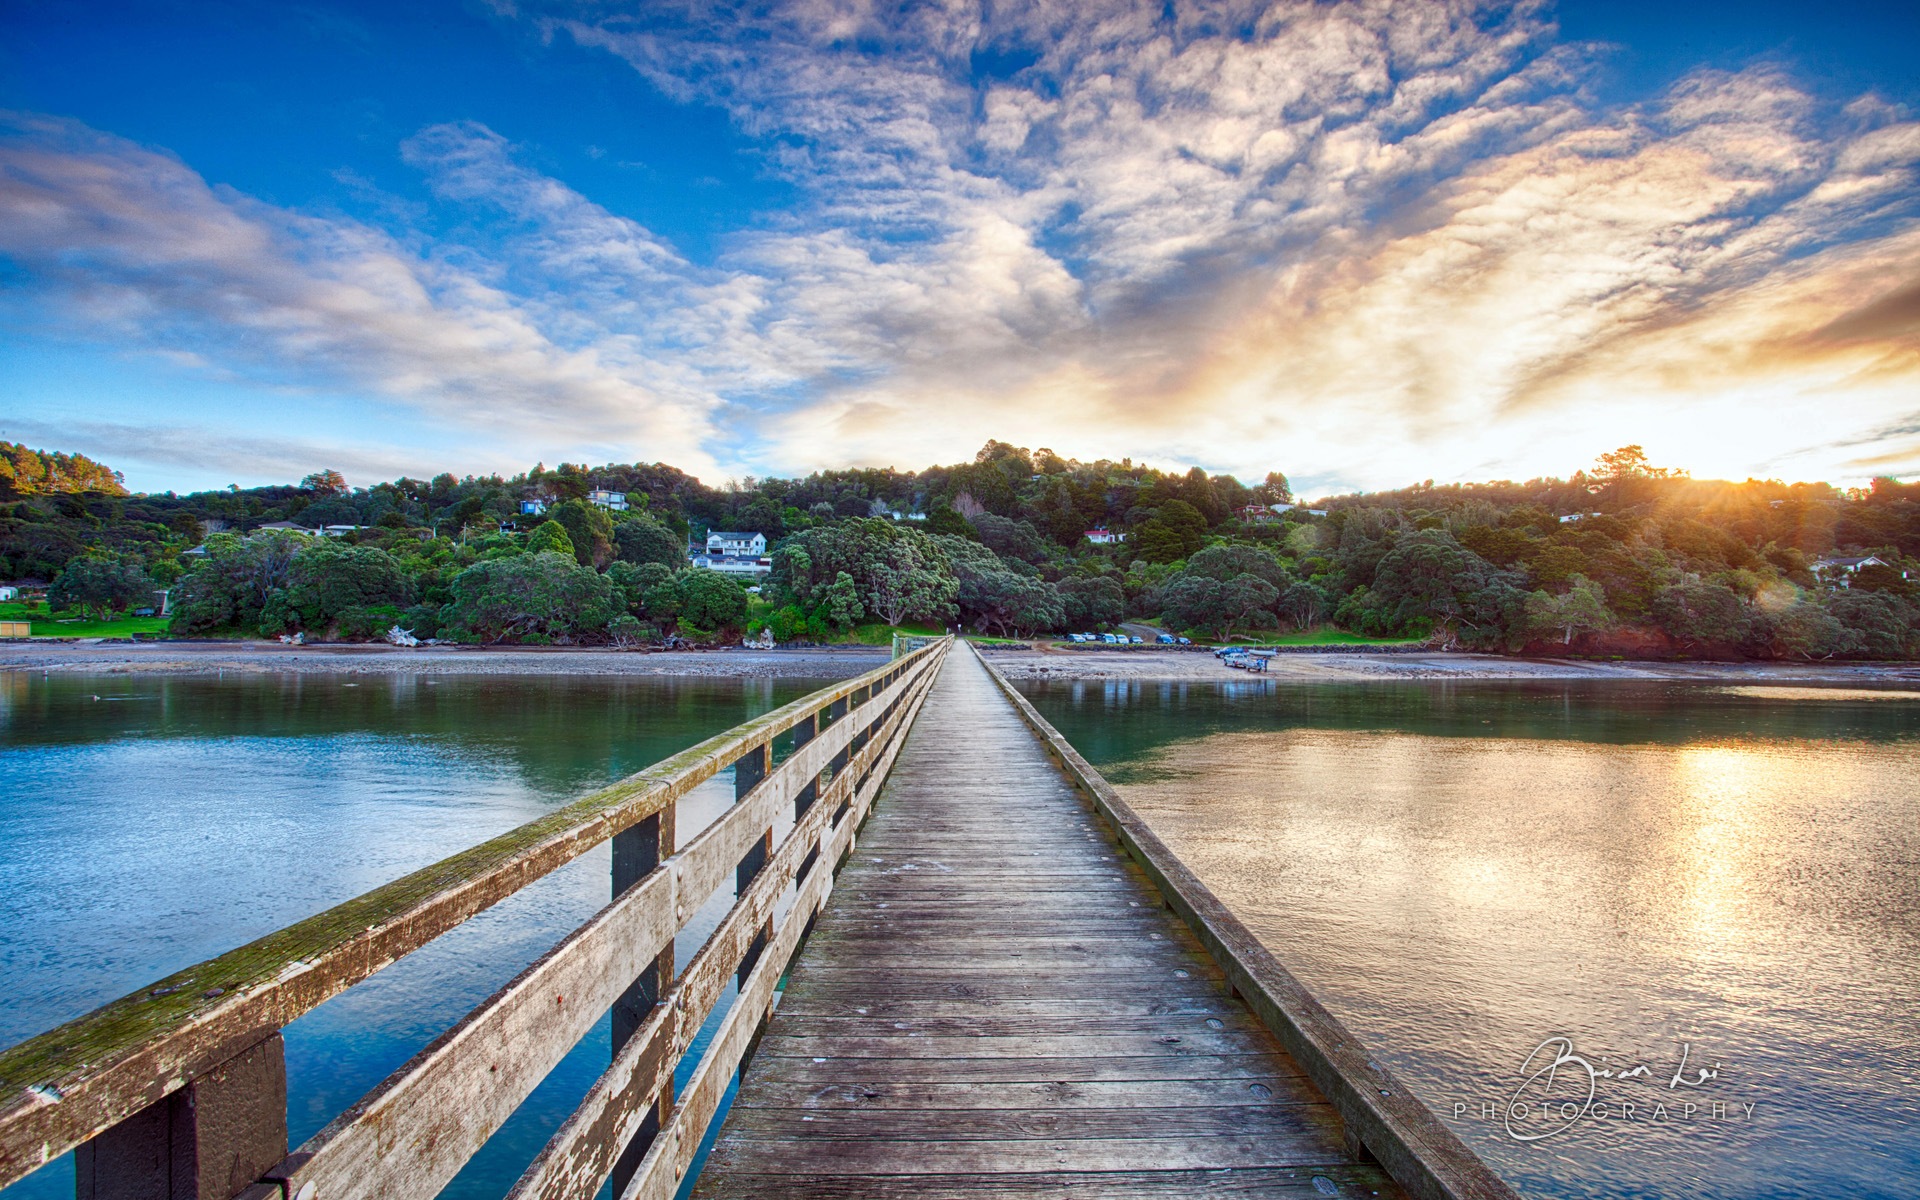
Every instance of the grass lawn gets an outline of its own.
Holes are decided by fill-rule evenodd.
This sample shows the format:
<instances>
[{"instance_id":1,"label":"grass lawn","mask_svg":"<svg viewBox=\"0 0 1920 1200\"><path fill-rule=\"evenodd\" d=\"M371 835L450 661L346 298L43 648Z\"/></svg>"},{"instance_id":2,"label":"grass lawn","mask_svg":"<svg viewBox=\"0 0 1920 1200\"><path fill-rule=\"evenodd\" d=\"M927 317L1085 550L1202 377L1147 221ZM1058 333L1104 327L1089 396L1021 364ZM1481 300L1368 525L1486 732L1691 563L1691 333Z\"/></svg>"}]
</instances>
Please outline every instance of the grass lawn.
<instances>
[{"instance_id":1,"label":"grass lawn","mask_svg":"<svg viewBox=\"0 0 1920 1200\"><path fill-rule=\"evenodd\" d=\"M850 632L847 640L864 645L891 645L892 638L897 634L912 636L942 636L946 631L942 628L933 626L911 625L894 626L872 624L855 626Z\"/></svg>"},{"instance_id":2,"label":"grass lawn","mask_svg":"<svg viewBox=\"0 0 1920 1200\"><path fill-rule=\"evenodd\" d=\"M154 617L122 617L116 620L106 621L50 616L44 604L0 603L0 621L30 620L32 637L111 637L126 638L135 633L163 633L169 624L170 618Z\"/></svg>"}]
</instances>

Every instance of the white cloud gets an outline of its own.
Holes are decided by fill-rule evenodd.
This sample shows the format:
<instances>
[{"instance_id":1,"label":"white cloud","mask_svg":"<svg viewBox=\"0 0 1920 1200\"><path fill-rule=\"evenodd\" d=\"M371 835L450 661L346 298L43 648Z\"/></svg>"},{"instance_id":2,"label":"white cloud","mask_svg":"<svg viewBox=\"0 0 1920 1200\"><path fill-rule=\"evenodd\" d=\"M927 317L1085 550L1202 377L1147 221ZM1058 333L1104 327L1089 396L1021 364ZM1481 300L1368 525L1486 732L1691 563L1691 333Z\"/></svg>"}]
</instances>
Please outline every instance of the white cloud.
<instances>
[{"instance_id":1,"label":"white cloud","mask_svg":"<svg viewBox=\"0 0 1920 1200\"><path fill-rule=\"evenodd\" d=\"M58 284L95 324L203 329L190 350L231 369L236 360L330 374L525 445L562 433L621 456L761 473L839 464L952 462L992 436L1088 455L1150 457L1348 485L1565 471L1627 440L1700 472L1795 472L1839 478L1920 469L1914 285L1920 276L1920 123L1872 96L1836 103L1778 66L1698 73L1638 106L1601 111L1589 97L1595 52L1555 42L1548 9L1535 3L1183 3L1041 0L1022 5L801 0L752 6L657 0L626 12L559 1L514 9L529 24L620 57L671 97L723 107L801 198L725 238L708 264L535 169L505 139L477 124L436 125L404 145L438 202L472 216L442 240L276 210L207 186L175 159L65 125L26 128L0 190L0 247ZM1022 68L977 74L981 54Z\"/></svg>"}]
</instances>

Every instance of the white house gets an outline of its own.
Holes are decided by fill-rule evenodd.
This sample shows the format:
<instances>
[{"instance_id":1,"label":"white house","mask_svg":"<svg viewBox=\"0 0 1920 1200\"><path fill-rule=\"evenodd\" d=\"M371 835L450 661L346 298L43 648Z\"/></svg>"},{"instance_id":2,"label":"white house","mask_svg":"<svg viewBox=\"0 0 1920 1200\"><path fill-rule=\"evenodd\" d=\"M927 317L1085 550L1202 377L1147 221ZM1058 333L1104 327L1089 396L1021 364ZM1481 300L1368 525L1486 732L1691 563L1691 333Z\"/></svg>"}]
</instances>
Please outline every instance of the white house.
<instances>
[{"instance_id":1,"label":"white house","mask_svg":"<svg viewBox=\"0 0 1920 1200\"><path fill-rule=\"evenodd\" d=\"M588 493L587 499L592 504L615 511L627 511L629 507L626 493L600 489L594 489Z\"/></svg>"},{"instance_id":2,"label":"white house","mask_svg":"<svg viewBox=\"0 0 1920 1200\"><path fill-rule=\"evenodd\" d=\"M712 570L725 574L744 576L758 576L768 574L771 569L771 559L766 557L747 557L704 554L689 555L690 565L696 568Z\"/></svg>"},{"instance_id":3,"label":"white house","mask_svg":"<svg viewBox=\"0 0 1920 1200\"><path fill-rule=\"evenodd\" d=\"M0 586L0 602L6 602L17 601L19 597L19 592L17 588L13 586Z\"/></svg>"},{"instance_id":4,"label":"white house","mask_svg":"<svg viewBox=\"0 0 1920 1200\"><path fill-rule=\"evenodd\" d=\"M1125 538L1124 534L1110 532L1104 527L1086 530L1084 536L1095 545L1115 544L1124 542Z\"/></svg>"},{"instance_id":5,"label":"white house","mask_svg":"<svg viewBox=\"0 0 1920 1200\"><path fill-rule=\"evenodd\" d=\"M545 498L536 497L531 499L524 499L520 501L519 508L520 513L524 515L544 515L547 509L547 502Z\"/></svg>"},{"instance_id":6,"label":"white house","mask_svg":"<svg viewBox=\"0 0 1920 1200\"><path fill-rule=\"evenodd\" d=\"M1844 587L1850 587L1852 577L1862 568L1869 566L1894 566L1878 556L1870 555L1862 557L1824 557L1811 564L1814 574L1822 580ZM1908 573L1902 571L1902 577L1906 578Z\"/></svg>"},{"instance_id":7,"label":"white house","mask_svg":"<svg viewBox=\"0 0 1920 1200\"><path fill-rule=\"evenodd\" d=\"M715 531L708 534L706 549L708 556L745 557L759 558L767 552L767 540L763 534L756 532L731 532Z\"/></svg>"},{"instance_id":8,"label":"white house","mask_svg":"<svg viewBox=\"0 0 1920 1200\"><path fill-rule=\"evenodd\" d=\"M263 524L257 527L257 531L274 531L294 533L311 536L319 533L317 529L303 526L291 521L278 521Z\"/></svg>"}]
</instances>

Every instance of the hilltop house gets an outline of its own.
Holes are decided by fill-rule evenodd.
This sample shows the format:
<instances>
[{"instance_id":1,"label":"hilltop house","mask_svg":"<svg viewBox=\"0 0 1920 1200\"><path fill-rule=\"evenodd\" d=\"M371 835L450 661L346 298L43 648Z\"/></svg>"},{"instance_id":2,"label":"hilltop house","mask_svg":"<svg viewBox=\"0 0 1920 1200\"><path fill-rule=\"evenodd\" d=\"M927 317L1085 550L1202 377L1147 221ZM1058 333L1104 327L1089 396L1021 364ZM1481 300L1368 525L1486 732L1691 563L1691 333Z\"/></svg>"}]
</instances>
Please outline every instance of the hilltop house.
<instances>
[{"instance_id":1,"label":"hilltop house","mask_svg":"<svg viewBox=\"0 0 1920 1200\"><path fill-rule=\"evenodd\" d=\"M727 532L715 531L708 534L706 552L708 556L759 557L767 552L767 540L763 534L756 532Z\"/></svg>"},{"instance_id":2,"label":"hilltop house","mask_svg":"<svg viewBox=\"0 0 1920 1200\"><path fill-rule=\"evenodd\" d=\"M1268 524L1278 520L1280 512L1292 506L1271 506L1255 504L1250 504L1235 510L1237 516L1243 523L1258 524Z\"/></svg>"},{"instance_id":3,"label":"hilltop house","mask_svg":"<svg viewBox=\"0 0 1920 1200\"><path fill-rule=\"evenodd\" d=\"M629 507L626 493L594 488L586 497L591 504L614 511L627 511Z\"/></svg>"},{"instance_id":4,"label":"hilltop house","mask_svg":"<svg viewBox=\"0 0 1920 1200\"><path fill-rule=\"evenodd\" d=\"M1096 545L1117 544L1125 541L1125 534L1109 532L1104 526L1084 531L1086 539Z\"/></svg>"},{"instance_id":5,"label":"hilltop house","mask_svg":"<svg viewBox=\"0 0 1920 1200\"><path fill-rule=\"evenodd\" d=\"M548 501L543 497L536 497L521 500L519 504L519 511L522 515L541 516L546 513Z\"/></svg>"},{"instance_id":6,"label":"hilltop house","mask_svg":"<svg viewBox=\"0 0 1920 1200\"><path fill-rule=\"evenodd\" d=\"M1810 565L1816 577L1823 581L1845 587L1850 586L1852 578L1860 569L1870 566L1891 567L1895 565L1875 555L1852 557L1824 557L1816 560ZM1909 573L1902 571L1902 578L1907 578Z\"/></svg>"}]
</instances>

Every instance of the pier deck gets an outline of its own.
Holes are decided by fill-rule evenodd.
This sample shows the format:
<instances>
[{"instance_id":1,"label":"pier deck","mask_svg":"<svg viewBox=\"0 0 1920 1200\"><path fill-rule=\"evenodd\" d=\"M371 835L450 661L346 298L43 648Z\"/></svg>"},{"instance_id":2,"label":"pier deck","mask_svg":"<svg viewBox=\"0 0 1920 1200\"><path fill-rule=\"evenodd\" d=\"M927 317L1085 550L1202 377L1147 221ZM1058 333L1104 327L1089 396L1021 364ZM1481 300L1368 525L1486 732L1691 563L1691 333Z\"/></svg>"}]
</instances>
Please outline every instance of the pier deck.
<instances>
[{"instance_id":1,"label":"pier deck","mask_svg":"<svg viewBox=\"0 0 1920 1200\"><path fill-rule=\"evenodd\" d=\"M969 649L950 654L802 954L752 1060L694 1194L712 1200L782 1197L1078 1196L1085 1197L1401 1195L1386 1173L1348 1152L1339 1115L1243 1004L1228 995L1220 970L1139 869L1097 827L1097 818Z\"/></svg>"}]
</instances>

